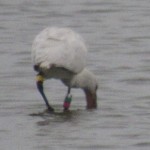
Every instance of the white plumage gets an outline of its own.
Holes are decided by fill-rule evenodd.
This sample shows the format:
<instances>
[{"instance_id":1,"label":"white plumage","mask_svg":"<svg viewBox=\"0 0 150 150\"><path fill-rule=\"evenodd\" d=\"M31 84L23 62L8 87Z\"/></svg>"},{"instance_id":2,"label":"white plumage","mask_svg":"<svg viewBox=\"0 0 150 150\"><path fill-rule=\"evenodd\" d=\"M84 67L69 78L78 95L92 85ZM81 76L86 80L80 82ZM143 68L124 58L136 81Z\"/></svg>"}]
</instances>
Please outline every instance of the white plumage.
<instances>
[{"instance_id":1,"label":"white plumage","mask_svg":"<svg viewBox=\"0 0 150 150\"><path fill-rule=\"evenodd\" d=\"M84 91L86 95L87 103L87 108L95 108L96 106L96 99L97 81L95 75L91 72L86 69L85 68L86 62L86 58L87 50L83 40L81 36L70 29L68 28L61 28L54 27L50 28L45 29L37 35L33 43L32 48L32 58L34 67L38 74L47 79L50 78L56 78L61 80L64 84L68 86L69 89L67 95L68 96L72 87L82 88ZM51 110L51 108L43 91L43 86L39 84L41 81L41 79L37 82L38 88L44 99L49 109L50 108Z\"/></svg>"},{"instance_id":2,"label":"white plumage","mask_svg":"<svg viewBox=\"0 0 150 150\"><path fill-rule=\"evenodd\" d=\"M58 67L63 67L71 71L71 72L78 73L82 71L85 66L86 60L86 54L87 50L84 43L82 38L78 34L67 28L58 28L54 27L56 28L47 28L40 33L35 39L33 43L32 52L32 57L34 64L40 64L40 66L44 68L49 69L52 64L57 66Z\"/></svg>"}]
</instances>

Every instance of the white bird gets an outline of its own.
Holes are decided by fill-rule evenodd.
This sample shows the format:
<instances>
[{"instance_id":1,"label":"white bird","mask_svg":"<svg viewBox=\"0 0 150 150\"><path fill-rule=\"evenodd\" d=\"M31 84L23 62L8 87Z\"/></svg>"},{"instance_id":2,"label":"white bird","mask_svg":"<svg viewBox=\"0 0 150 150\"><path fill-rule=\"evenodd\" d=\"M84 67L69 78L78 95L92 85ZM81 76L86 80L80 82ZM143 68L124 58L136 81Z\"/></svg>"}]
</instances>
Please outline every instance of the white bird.
<instances>
[{"instance_id":1,"label":"white bird","mask_svg":"<svg viewBox=\"0 0 150 150\"><path fill-rule=\"evenodd\" d=\"M34 41L33 40L32 51L32 57L34 68L35 71L38 72L37 76L37 87L43 98L49 111L55 111L49 103L44 93L43 85L43 81L46 79L52 78L59 79L68 87L68 91L65 99L68 100L67 99L71 98L70 96L71 88L81 88L85 92L87 105L87 109L96 108L97 106L97 98L96 93L98 86L96 76L85 68L86 62L86 56L87 50L85 45L81 36L70 29L66 28L51 27L45 29L37 35ZM67 101L64 102L64 110L68 110L69 109L69 105L65 105Z\"/></svg>"}]
</instances>

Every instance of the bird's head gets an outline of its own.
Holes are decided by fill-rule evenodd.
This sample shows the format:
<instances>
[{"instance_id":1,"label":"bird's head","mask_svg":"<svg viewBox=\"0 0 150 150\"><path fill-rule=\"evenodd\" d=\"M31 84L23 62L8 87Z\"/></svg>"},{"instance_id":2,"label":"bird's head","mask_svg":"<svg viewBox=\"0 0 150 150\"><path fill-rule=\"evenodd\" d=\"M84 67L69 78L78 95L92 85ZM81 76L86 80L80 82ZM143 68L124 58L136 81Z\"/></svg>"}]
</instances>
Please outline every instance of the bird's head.
<instances>
[{"instance_id":1,"label":"bird's head","mask_svg":"<svg viewBox=\"0 0 150 150\"><path fill-rule=\"evenodd\" d=\"M97 90L98 86L96 85L95 84L95 88L91 90L92 89L84 88L84 90L86 98L87 105L87 109L90 109L97 108Z\"/></svg>"}]
</instances>

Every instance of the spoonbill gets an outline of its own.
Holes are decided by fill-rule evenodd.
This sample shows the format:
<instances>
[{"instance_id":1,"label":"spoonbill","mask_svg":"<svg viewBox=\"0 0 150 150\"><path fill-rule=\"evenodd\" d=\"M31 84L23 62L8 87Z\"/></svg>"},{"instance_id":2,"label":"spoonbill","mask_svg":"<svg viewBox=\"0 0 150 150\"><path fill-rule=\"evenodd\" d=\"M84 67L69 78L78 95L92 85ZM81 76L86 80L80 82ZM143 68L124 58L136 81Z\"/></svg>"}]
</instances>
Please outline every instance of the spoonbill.
<instances>
[{"instance_id":1,"label":"spoonbill","mask_svg":"<svg viewBox=\"0 0 150 150\"><path fill-rule=\"evenodd\" d=\"M49 111L54 111L53 107L49 104L48 100L44 92L43 84L44 80L52 78L59 79L68 87L68 90L65 99L71 99L71 88L82 88L85 94L87 106L85 107L88 109L92 109L97 107L97 96L96 92L97 92L98 85L96 77L92 72L85 68L86 64L86 59L87 49L83 40L81 36L77 33L68 28L48 27L39 33L35 38L33 42L31 56L32 54L33 67L34 69L37 73L36 78L36 82L37 88L42 96L44 100ZM69 108L69 104L65 103L68 101L64 101L64 110L68 110Z\"/></svg>"}]
</instances>

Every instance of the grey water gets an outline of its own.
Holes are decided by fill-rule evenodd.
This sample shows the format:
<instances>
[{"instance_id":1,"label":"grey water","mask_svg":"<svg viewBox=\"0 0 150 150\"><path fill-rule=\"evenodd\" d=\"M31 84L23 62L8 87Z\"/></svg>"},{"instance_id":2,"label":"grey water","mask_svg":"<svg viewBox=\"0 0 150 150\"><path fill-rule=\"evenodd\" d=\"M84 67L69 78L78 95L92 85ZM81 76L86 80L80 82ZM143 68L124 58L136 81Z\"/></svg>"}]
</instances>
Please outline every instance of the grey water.
<instances>
[{"instance_id":1,"label":"grey water","mask_svg":"<svg viewBox=\"0 0 150 150\"><path fill-rule=\"evenodd\" d=\"M0 95L0 149L5 150L73 150L141 150L150 150L150 5L149 0L81 0L1 0L0 3ZM61 113L63 101L67 88L60 82L56 80L50 80L45 83L45 90L50 102L59 113L55 114L41 114L45 109L45 104L35 87L35 74L32 68L30 52L34 37L42 30L49 26L69 27L81 34L85 41L89 51L88 56L87 67L97 75L99 84L98 97L98 109L91 111L85 110L85 100L83 92L77 88L72 91L73 99L70 113Z\"/></svg>"}]
</instances>

